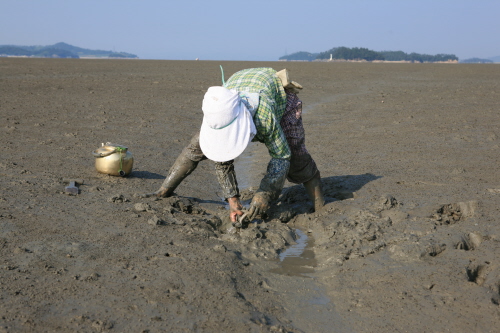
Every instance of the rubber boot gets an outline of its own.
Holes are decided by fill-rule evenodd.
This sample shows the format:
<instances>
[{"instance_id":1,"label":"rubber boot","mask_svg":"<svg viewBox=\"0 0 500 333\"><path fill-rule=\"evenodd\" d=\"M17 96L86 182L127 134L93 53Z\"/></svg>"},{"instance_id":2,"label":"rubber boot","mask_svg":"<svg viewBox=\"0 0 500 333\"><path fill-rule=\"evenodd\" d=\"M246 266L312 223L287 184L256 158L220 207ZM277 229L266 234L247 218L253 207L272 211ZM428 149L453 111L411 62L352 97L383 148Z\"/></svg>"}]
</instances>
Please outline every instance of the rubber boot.
<instances>
[{"instance_id":1,"label":"rubber boot","mask_svg":"<svg viewBox=\"0 0 500 333\"><path fill-rule=\"evenodd\" d=\"M170 197L179 184L190 174L197 168L198 162L193 161L186 156L183 151L176 160L172 167L171 167L167 176L160 188L156 192L144 194L140 197L145 197L145 198L154 196L161 197Z\"/></svg>"},{"instance_id":2,"label":"rubber boot","mask_svg":"<svg viewBox=\"0 0 500 333\"><path fill-rule=\"evenodd\" d=\"M314 206L314 211L318 211L324 206L325 202L323 194L322 187L321 179L319 171L318 171L314 177L310 180L308 182L304 183L304 186L308 195Z\"/></svg>"}]
</instances>

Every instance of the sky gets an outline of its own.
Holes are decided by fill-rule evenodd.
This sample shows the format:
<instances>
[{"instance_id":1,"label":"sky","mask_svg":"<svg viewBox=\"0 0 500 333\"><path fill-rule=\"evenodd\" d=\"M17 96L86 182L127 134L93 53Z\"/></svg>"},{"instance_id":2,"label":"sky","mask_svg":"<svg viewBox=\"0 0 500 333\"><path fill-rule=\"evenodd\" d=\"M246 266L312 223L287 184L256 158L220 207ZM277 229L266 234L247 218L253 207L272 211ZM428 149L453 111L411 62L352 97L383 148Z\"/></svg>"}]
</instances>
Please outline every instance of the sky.
<instances>
[{"instance_id":1,"label":"sky","mask_svg":"<svg viewBox=\"0 0 500 333\"><path fill-rule=\"evenodd\" d=\"M428 54L454 54L462 60L474 57L485 58L500 56L500 0L309 0L193 0L189 1L151 0L0 0L0 45L50 45L61 42L84 48L133 53L143 59L202 60L277 61L281 56L301 51L314 53L326 51L336 47L362 47L377 51L398 51Z\"/></svg>"}]
</instances>

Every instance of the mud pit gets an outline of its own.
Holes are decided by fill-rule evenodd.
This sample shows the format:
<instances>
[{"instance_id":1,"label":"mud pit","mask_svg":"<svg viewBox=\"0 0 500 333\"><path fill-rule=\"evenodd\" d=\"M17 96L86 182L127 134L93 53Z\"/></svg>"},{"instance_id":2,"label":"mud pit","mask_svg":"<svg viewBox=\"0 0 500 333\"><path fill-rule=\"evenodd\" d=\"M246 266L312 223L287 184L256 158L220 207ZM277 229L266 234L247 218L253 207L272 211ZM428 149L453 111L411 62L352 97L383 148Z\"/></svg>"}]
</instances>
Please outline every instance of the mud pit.
<instances>
[{"instance_id":1,"label":"mud pit","mask_svg":"<svg viewBox=\"0 0 500 333\"><path fill-rule=\"evenodd\" d=\"M175 197L159 200L136 198L134 194L156 191L179 152L201 125L201 102L207 87L220 84L219 62L20 59L0 58L1 159L0 164L0 332L84 331L89 332L227 331L242 332L393 332L494 332L500 323L500 239L498 203L500 192L498 111L500 67L496 65L394 64L220 62L227 76L243 68L262 66L290 69L292 78L306 87L300 95L305 105L304 121L308 147L322 173L327 202L323 211L312 213L303 187L287 184L269 218L237 234L225 233L225 210L211 162L205 161L178 189ZM133 174L123 179L95 173L92 151L107 141L128 146L135 159ZM248 201L266 167L268 158L258 146L242 157L240 177ZM287 274L278 256L296 240L296 228L313 241L306 263ZM65 196L63 178L83 178L79 196Z\"/></svg>"}]
</instances>

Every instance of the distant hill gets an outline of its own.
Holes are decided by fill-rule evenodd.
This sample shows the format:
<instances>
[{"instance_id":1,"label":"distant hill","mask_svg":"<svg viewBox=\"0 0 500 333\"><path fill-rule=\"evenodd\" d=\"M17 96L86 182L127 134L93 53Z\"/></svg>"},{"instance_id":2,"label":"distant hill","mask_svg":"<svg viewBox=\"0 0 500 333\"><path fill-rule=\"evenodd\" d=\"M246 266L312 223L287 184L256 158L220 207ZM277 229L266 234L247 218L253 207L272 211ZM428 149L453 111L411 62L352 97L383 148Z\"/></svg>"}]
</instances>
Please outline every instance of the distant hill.
<instances>
[{"instance_id":1,"label":"distant hill","mask_svg":"<svg viewBox=\"0 0 500 333\"><path fill-rule=\"evenodd\" d=\"M493 60L487 59L475 58L472 58L463 60L459 61L462 63L493 63Z\"/></svg>"},{"instance_id":2,"label":"distant hill","mask_svg":"<svg viewBox=\"0 0 500 333\"><path fill-rule=\"evenodd\" d=\"M458 57L452 54L442 54L432 55L413 53L408 54L402 51L382 51L378 52L364 48L353 47L355 48L340 47L336 47L329 50L315 54L303 51L280 57L279 60L292 61L338 61L342 60L369 61L394 61L417 62L458 62Z\"/></svg>"},{"instance_id":3,"label":"distant hill","mask_svg":"<svg viewBox=\"0 0 500 333\"><path fill-rule=\"evenodd\" d=\"M86 49L70 45L63 42L62 42L47 46L26 46L4 45L0 45L0 56L22 56L37 57L60 58L79 58L84 57L107 58L138 58L137 55L121 52Z\"/></svg>"},{"instance_id":4,"label":"distant hill","mask_svg":"<svg viewBox=\"0 0 500 333\"><path fill-rule=\"evenodd\" d=\"M297 52L290 55L286 55L282 57L279 58L279 60L298 61L312 61L316 59L318 55L318 53L312 53L301 51L302 52Z\"/></svg>"},{"instance_id":5,"label":"distant hill","mask_svg":"<svg viewBox=\"0 0 500 333\"><path fill-rule=\"evenodd\" d=\"M357 48L338 47L319 53L316 59L319 60L330 60L330 58L333 60L363 60L368 61L381 60L385 60L383 55L377 52L370 50L366 48Z\"/></svg>"},{"instance_id":6,"label":"distant hill","mask_svg":"<svg viewBox=\"0 0 500 333\"><path fill-rule=\"evenodd\" d=\"M496 57L487 58L490 60L497 63L500 62L500 56L496 56Z\"/></svg>"}]
</instances>

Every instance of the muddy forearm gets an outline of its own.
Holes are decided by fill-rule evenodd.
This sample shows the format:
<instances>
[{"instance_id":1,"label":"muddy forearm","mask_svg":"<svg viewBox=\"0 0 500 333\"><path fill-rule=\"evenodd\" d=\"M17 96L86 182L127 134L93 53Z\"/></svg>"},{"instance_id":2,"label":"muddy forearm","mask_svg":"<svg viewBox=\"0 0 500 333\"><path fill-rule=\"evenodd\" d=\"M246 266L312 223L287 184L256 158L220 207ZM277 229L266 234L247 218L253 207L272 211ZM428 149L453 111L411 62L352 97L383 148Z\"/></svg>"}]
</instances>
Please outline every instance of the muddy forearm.
<instances>
[{"instance_id":1,"label":"muddy forearm","mask_svg":"<svg viewBox=\"0 0 500 333\"><path fill-rule=\"evenodd\" d=\"M283 188L285 179L289 169L290 165L290 161L286 159L282 159L272 158L267 167L267 172L265 176L262 180L258 192L262 192L271 200L276 200L280 194Z\"/></svg>"},{"instance_id":2,"label":"muddy forearm","mask_svg":"<svg viewBox=\"0 0 500 333\"><path fill-rule=\"evenodd\" d=\"M223 193L224 198L226 199L235 197L239 197L239 191L234 168L233 160L226 162L216 162L215 165L216 174Z\"/></svg>"}]
</instances>

